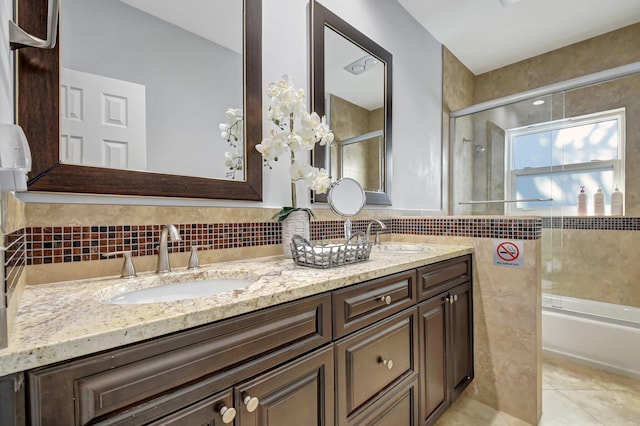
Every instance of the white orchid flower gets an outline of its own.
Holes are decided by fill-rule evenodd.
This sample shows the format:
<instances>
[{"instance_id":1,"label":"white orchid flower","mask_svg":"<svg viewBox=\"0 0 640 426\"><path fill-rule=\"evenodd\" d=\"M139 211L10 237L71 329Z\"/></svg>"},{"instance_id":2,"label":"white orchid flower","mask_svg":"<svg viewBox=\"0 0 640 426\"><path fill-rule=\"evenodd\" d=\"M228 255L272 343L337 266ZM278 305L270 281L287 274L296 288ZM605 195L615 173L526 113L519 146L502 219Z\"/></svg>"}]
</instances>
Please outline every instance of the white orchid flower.
<instances>
[{"instance_id":1,"label":"white orchid flower","mask_svg":"<svg viewBox=\"0 0 640 426\"><path fill-rule=\"evenodd\" d=\"M244 110L240 109L228 108L225 114L229 123L233 123L243 118L243 111Z\"/></svg>"},{"instance_id":2,"label":"white orchid flower","mask_svg":"<svg viewBox=\"0 0 640 426\"><path fill-rule=\"evenodd\" d=\"M311 129L314 130L321 124L321 122L320 118L317 113L313 112L310 114L304 114L301 119L301 125L305 128Z\"/></svg>"},{"instance_id":3,"label":"white orchid flower","mask_svg":"<svg viewBox=\"0 0 640 426\"><path fill-rule=\"evenodd\" d=\"M321 120L316 129L316 137L319 141L320 145L332 145L334 140L334 135L326 122L326 118L324 115Z\"/></svg>"},{"instance_id":4,"label":"white orchid flower","mask_svg":"<svg viewBox=\"0 0 640 426\"><path fill-rule=\"evenodd\" d=\"M289 173L292 180L295 181L301 180L305 180L312 176L314 172L314 168L311 166L309 164L297 161L294 161L290 167Z\"/></svg>"},{"instance_id":5,"label":"white orchid flower","mask_svg":"<svg viewBox=\"0 0 640 426\"><path fill-rule=\"evenodd\" d=\"M231 152L227 151L225 154L225 164L229 169L238 170L243 170L243 160L244 154L240 151Z\"/></svg>"},{"instance_id":6,"label":"white orchid flower","mask_svg":"<svg viewBox=\"0 0 640 426\"><path fill-rule=\"evenodd\" d=\"M295 153L303 149L303 141L301 137L298 133L294 132L292 133L285 133L286 139L286 143L290 150Z\"/></svg>"},{"instance_id":7,"label":"white orchid flower","mask_svg":"<svg viewBox=\"0 0 640 426\"><path fill-rule=\"evenodd\" d=\"M311 190L315 191L317 193L326 193L328 189L331 184L331 179L326 170L324 169L319 169L315 168L313 173L311 177L307 178L307 183Z\"/></svg>"},{"instance_id":8,"label":"white orchid flower","mask_svg":"<svg viewBox=\"0 0 640 426\"><path fill-rule=\"evenodd\" d=\"M262 143L256 145L256 149L260 152L265 160L269 163L272 161L277 161L279 156L283 154L284 150L281 143L273 138L267 138L262 141Z\"/></svg>"},{"instance_id":9,"label":"white orchid flower","mask_svg":"<svg viewBox=\"0 0 640 426\"><path fill-rule=\"evenodd\" d=\"M269 99L268 118L278 127L270 131L270 136L255 147L261 153L266 166L271 167L271 161L278 161L281 156L288 151L290 155L291 165L289 171L292 182L302 181L318 193L326 193L332 181L324 169L315 168L304 162L296 161L295 152L313 150L316 144L329 145L333 143L335 137L324 119L314 112L309 114L304 100L306 91L302 88L296 89L290 76L285 74L278 81L270 83L266 90L266 94ZM225 129L221 127L221 131L233 132L232 128ZM234 111L228 111L228 119L234 115ZM295 208L295 197L292 197L292 204Z\"/></svg>"}]
</instances>

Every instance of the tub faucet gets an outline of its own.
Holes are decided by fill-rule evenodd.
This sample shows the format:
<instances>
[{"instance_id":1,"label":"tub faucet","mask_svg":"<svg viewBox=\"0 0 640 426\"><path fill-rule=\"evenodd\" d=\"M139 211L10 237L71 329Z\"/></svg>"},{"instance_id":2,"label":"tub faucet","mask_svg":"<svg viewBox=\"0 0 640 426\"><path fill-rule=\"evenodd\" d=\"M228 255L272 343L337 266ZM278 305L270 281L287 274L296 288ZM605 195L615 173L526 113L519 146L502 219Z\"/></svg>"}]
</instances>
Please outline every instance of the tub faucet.
<instances>
[{"instance_id":1,"label":"tub faucet","mask_svg":"<svg viewBox=\"0 0 640 426\"><path fill-rule=\"evenodd\" d=\"M175 241L181 240L179 233L177 229L172 223L168 225L164 225L162 229L158 249L157 267L156 272L159 273L166 273L171 271L168 249L168 240Z\"/></svg>"},{"instance_id":2,"label":"tub faucet","mask_svg":"<svg viewBox=\"0 0 640 426\"><path fill-rule=\"evenodd\" d=\"M366 241L370 241L371 228L374 223L377 223L380 227L381 230L387 229L387 227L382 221L375 219L374 219L368 223L366 230ZM380 245L380 241L379 230L376 234L375 241L375 245Z\"/></svg>"}]
</instances>

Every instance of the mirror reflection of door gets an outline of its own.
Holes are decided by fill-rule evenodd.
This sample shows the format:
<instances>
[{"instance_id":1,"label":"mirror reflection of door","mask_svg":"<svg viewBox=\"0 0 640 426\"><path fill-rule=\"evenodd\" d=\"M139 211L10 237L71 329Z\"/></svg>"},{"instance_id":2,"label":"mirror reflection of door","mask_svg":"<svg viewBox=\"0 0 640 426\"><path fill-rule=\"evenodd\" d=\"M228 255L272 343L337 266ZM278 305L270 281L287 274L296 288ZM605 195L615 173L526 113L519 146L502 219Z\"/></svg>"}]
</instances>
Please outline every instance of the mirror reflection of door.
<instances>
[{"instance_id":1,"label":"mirror reflection of door","mask_svg":"<svg viewBox=\"0 0 640 426\"><path fill-rule=\"evenodd\" d=\"M66 163L222 179L229 178L224 151L235 151L220 134L219 124L227 121L225 113L228 108L243 108L243 1L161 0L61 0L60 40L61 68L140 86L145 92L143 109L145 129L141 132L130 132L124 137L118 136L128 124L141 123L130 115L135 112L121 94L101 89L97 108L102 109L96 116L102 121L96 124L82 124L83 128L102 127L95 138L68 133L68 141L61 140L61 161ZM126 146L145 147L146 152L135 160L124 150ZM105 108L115 108L123 120L117 119L114 123L102 120L106 115ZM244 170L240 170L231 178L244 181ZM89 155L96 147L106 155ZM67 123L71 129L79 125L79 120ZM76 91L80 100L88 92ZM84 99L83 107L90 107L88 99Z\"/></svg>"},{"instance_id":2,"label":"mirror reflection of door","mask_svg":"<svg viewBox=\"0 0 640 426\"><path fill-rule=\"evenodd\" d=\"M146 170L147 156L146 137L145 86L129 82L63 68L60 72L61 93L60 98L60 137L60 160L64 163L142 170Z\"/></svg>"},{"instance_id":3,"label":"mirror reflection of door","mask_svg":"<svg viewBox=\"0 0 640 426\"><path fill-rule=\"evenodd\" d=\"M358 181L366 191L384 191L384 114L385 64L381 61L331 29L325 26L325 89L327 117L336 140L329 154L330 173L333 180L349 177Z\"/></svg>"}]
</instances>

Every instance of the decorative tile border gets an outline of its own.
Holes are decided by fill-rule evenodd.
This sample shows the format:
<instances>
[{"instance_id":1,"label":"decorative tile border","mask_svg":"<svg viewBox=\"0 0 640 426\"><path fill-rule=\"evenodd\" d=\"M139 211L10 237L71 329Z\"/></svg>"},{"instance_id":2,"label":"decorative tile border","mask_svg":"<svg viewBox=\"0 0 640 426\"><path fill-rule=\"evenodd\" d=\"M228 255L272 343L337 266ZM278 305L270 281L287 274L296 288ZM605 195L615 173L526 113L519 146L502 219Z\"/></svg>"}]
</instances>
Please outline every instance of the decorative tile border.
<instances>
[{"instance_id":1,"label":"decorative tile border","mask_svg":"<svg viewBox=\"0 0 640 426\"><path fill-rule=\"evenodd\" d=\"M54 227L26 227L28 264L41 264L95 260L103 259L106 253L117 251L130 251L133 256L153 255L161 234L162 225L120 225L116 226ZM186 224L176 225L181 236L181 241L169 243L170 252L183 252L189 250L191 246L208 246L212 249L223 249L276 244L276 240L280 238L280 225L272 222L255 223L213 224Z\"/></svg>"},{"instance_id":2,"label":"decorative tile border","mask_svg":"<svg viewBox=\"0 0 640 426\"><path fill-rule=\"evenodd\" d=\"M131 251L133 256L155 255L162 225L103 225L99 226L57 227L28 227L21 231L26 241L26 264L31 265L74 262L103 259L105 253L116 251ZM527 219L458 217L421 217L417 218L396 218L383 220L387 228L380 233L391 233L421 235L532 240L541 238L542 220L538 218ZM170 252L186 252L194 245L205 246L201 249L222 249L281 244L281 225L277 222L257 222L253 223L209 224L176 224L181 235L182 241L168 243ZM344 234L344 222L340 220L327 221L312 221L310 225L311 239L317 241L341 239ZM369 220L353 220L351 230L365 232ZM380 226L374 225L373 230L378 231Z\"/></svg>"},{"instance_id":3,"label":"decorative tile border","mask_svg":"<svg viewBox=\"0 0 640 426\"><path fill-rule=\"evenodd\" d=\"M497 238L527 240L541 239L541 219L536 217L523 219L522 218L514 219L500 217L496 218L448 217L430 217L428 218L399 218L393 219L393 227L394 233L405 234L441 236L454 236L478 238Z\"/></svg>"},{"instance_id":4,"label":"decorative tile border","mask_svg":"<svg viewBox=\"0 0 640 426\"><path fill-rule=\"evenodd\" d=\"M617 230L636 231L640 230L640 217L591 217L574 216L570 217L548 217L542 218L542 228L589 230Z\"/></svg>"},{"instance_id":5,"label":"decorative tile border","mask_svg":"<svg viewBox=\"0 0 640 426\"><path fill-rule=\"evenodd\" d=\"M25 228L12 233L7 235L6 234L4 243L6 248L4 259L4 274L8 298L10 298L15 289L23 269L27 263L26 238Z\"/></svg>"}]
</instances>

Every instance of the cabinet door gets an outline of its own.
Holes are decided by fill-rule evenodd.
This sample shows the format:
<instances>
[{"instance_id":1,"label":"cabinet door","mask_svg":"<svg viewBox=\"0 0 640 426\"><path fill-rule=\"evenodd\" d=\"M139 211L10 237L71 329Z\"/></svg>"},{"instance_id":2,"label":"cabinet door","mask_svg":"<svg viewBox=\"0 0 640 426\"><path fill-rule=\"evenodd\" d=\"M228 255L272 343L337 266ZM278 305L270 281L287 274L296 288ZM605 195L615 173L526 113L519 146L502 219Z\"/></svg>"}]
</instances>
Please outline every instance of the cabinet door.
<instances>
[{"instance_id":1,"label":"cabinet door","mask_svg":"<svg viewBox=\"0 0 640 426\"><path fill-rule=\"evenodd\" d=\"M243 384L236 386L235 397L238 417L237 426L287 426L316 425L333 426L333 400L334 384L333 349L329 346L258 377Z\"/></svg>"},{"instance_id":2,"label":"cabinet door","mask_svg":"<svg viewBox=\"0 0 640 426\"><path fill-rule=\"evenodd\" d=\"M473 357L473 315L471 285L469 282L449 290L449 298L454 301L449 304L451 311L450 318L451 322L450 333L451 342L450 353L451 391L452 389L451 402L453 402L472 380L474 376Z\"/></svg>"},{"instance_id":3,"label":"cabinet door","mask_svg":"<svg viewBox=\"0 0 640 426\"><path fill-rule=\"evenodd\" d=\"M430 424L442 414L450 406L449 398L446 355L447 333L447 319L449 300L446 293L419 304L420 332L421 384L422 388L421 397L421 412L422 418L426 424Z\"/></svg>"},{"instance_id":4,"label":"cabinet door","mask_svg":"<svg viewBox=\"0 0 640 426\"><path fill-rule=\"evenodd\" d=\"M233 397L231 389L225 391L209 397L197 403L176 412L159 420L152 422L147 426L174 426L193 425L220 426L224 424L232 424L235 417L235 410L233 407Z\"/></svg>"}]
</instances>

